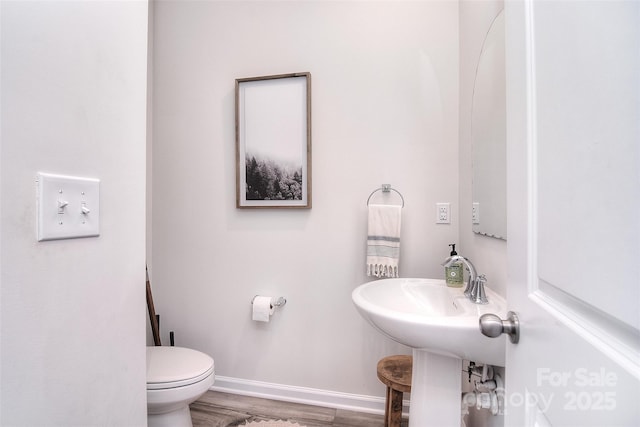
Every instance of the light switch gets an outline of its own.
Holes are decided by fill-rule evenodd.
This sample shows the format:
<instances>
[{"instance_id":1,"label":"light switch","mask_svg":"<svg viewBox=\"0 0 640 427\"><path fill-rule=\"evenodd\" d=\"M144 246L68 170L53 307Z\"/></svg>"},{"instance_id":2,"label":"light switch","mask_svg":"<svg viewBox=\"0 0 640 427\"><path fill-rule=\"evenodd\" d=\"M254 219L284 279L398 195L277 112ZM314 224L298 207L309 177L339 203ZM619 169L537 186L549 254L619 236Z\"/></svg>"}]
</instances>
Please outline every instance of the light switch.
<instances>
[{"instance_id":1,"label":"light switch","mask_svg":"<svg viewBox=\"0 0 640 427\"><path fill-rule=\"evenodd\" d=\"M99 236L99 215L100 211L99 198L99 186L100 182L98 179L49 174L45 173L38 173L37 182L37 235L38 241Z\"/></svg>"}]
</instances>

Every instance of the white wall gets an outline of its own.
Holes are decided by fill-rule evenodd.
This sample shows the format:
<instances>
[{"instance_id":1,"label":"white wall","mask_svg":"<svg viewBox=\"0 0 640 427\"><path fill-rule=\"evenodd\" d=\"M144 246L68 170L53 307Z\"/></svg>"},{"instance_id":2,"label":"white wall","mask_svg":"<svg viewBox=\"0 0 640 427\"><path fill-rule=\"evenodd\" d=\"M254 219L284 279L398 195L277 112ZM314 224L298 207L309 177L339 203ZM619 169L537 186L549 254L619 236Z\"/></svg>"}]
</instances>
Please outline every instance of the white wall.
<instances>
[{"instance_id":1,"label":"white wall","mask_svg":"<svg viewBox=\"0 0 640 427\"><path fill-rule=\"evenodd\" d=\"M362 320L351 303L351 291L365 280L366 201L371 191L388 182L405 196L400 269L401 276L444 277L440 263L448 254L448 244L458 240L458 2L186 2L158 1L155 6L154 32L152 281L165 344L169 330L176 332L177 344L199 349L215 357L217 375L350 393L383 396L384 388L375 376L376 363L382 356L410 351L383 337ZM234 105L234 79L239 78L302 71L312 73L313 177L313 208L309 210L239 210L235 208ZM251 321L251 299L256 294L283 296L289 301L266 325ZM452 202L452 225L435 225L435 202Z\"/></svg>"},{"instance_id":2,"label":"white wall","mask_svg":"<svg viewBox=\"0 0 640 427\"><path fill-rule=\"evenodd\" d=\"M1 20L2 136L1 155L2 247L1 258L1 424L18 426L125 425L146 425L144 260L145 252L145 135L147 2L4 2L0 2ZM35 178L38 171L101 178L101 237L37 243L35 232Z\"/></svg>"}]
</instances>

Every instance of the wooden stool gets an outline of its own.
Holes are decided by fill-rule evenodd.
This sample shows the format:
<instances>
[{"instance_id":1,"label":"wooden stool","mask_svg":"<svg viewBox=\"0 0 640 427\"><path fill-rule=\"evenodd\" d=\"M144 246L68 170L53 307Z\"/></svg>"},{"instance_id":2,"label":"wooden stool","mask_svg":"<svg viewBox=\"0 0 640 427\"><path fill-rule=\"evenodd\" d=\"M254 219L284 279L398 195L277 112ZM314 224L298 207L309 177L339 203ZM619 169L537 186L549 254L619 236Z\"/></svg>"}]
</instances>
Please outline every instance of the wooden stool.
<instances>
[{"instance_id":1,"label":"wooden stool","mask_svg":"<svg viewBox=\"0 0 640 427\"><path fill-rule=\"evenodd\" d=\"M380 381L387 386L385 410L385 427L400 427L402 418L403 396L403 392L411 392L412 364L412 356L404 355L396 355L386 357L380 360L377 365L377 375Z\"/></svg>"}]
</instances>

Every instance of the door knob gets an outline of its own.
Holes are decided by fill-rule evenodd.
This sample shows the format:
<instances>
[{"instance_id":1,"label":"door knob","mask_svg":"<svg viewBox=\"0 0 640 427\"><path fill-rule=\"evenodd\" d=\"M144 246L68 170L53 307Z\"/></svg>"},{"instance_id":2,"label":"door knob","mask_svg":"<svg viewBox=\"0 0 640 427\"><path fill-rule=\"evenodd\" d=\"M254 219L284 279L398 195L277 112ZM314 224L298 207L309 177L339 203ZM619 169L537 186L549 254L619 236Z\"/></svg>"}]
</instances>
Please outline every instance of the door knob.
<instances>
[{"instance_id":1,"label":"door knob","mask_svg":"<svg viewBox=\"0 0 640 427\"><path fill-rule=\"evenodd\" d=\"M481 316L479 320L479 328L483 335L493 338L497 337L504 333L508 335L512 343L517 344L519 340L519 320L515 312L509 311L507 319L503 320L497 315L488 313Z\"/></svg>"}]
</instances>

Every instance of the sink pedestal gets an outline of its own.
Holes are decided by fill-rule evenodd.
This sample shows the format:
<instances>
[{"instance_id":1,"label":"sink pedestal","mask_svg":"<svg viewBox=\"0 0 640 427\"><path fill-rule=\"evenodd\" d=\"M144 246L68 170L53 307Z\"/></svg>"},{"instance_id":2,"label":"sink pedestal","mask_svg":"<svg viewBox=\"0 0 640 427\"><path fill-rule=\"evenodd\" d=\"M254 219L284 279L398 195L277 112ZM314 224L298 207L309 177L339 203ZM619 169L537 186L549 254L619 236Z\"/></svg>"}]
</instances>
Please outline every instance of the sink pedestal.
<instances>
[{"instance_id":1,"label":"sink pedestal","mask_svg":"<svg viewBox=\"0 0 640 427\"><path fill-rule=\"evenodd\" d=\"M413 367L409 419L409 427L449 426L454 427L461 426L461 381L462 359L439 355L423 350L413 349Z\"/></svg>"}]
</instances>

